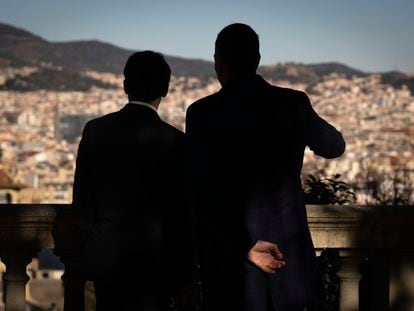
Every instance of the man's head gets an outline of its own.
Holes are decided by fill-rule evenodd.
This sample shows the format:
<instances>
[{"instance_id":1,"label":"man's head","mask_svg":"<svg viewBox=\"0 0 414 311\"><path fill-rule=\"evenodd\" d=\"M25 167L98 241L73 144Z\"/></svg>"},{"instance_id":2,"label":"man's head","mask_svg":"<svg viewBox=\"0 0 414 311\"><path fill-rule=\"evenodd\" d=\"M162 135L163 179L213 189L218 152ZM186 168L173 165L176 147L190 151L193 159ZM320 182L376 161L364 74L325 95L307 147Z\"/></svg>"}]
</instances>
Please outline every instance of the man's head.
<instances>
[{"instance_id":1,"label":"man's head","mask_svg":"<svg viewBox=\"0 0 414 311\"><path fill-rule=\"evenodd\" d=\"M150 102L166 96L168 92L169 82L171 74L171 70L168 64L165 60L162 54L151 51L144 51L140 52L136 52L129 57L124 68L124 88L125 92L128 96L129 100L135 100L145 102Z\"/></svg>"},{"instance_id":2,"label":"man's head","mask_svg":"<svg viewBox=\"0 0 414 311\"><path fill-rule=\"evenodd\" d=\"M239 76L243 76L255 74L260 61L259 42L258 34L248 25L239 23L235 23L227 26L221 30L217 37L215 44L215 66L216 72L220 81Z\"/></svg>"}]
</instances>

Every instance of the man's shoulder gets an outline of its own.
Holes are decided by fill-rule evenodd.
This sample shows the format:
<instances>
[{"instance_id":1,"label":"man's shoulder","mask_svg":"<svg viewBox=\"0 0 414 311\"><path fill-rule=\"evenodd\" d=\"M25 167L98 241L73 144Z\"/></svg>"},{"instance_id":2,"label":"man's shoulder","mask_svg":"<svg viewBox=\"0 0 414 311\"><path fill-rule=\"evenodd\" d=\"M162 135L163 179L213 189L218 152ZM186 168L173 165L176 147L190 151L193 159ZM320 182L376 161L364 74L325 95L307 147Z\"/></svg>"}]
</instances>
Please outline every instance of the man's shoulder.
<instances>
[{"instance_id":1,"label":"man's shoulder","mask_svg":"<svg viewBox=\"0 0 414 311\"><path fill-rule=\"evenodd\" d=\"M104 132L106 128L111 127L111 126L119 116L119 111L111 113L89 120L84 127L82 136L85 136L85 134L93 135L94 136Z\"/></svg>"},{"instance_id":2,"label":"man's shoulder","mask_svg":"<svg viewBox=\"0 0 414 311\"><path fill-rule=\"evenodd\" d=\"M184 137L184 133L183 132L172 125L166 122L161 120L161 124L160 122L162 129L169 132L172 134L177 137Z\"/></svg>"},{"instance_id":3,"label":"man's shoulder","mask_svg":"<svg viewBox=\"0 0 414 311\"><path fill-rule=\"evenodd\" d=\"M92 128L98 128L106 125L111 123L116 120L119 116L119 111L116 111L90 120L87 122L85 127Z\"/></svg>"},{"instance_id":4,"label":"man's shoulder","mask_svg":"<svg viewBox=\"0 0 414 311\"><path fill-rule=\"evenodd\" d=\"M307 97L306 93L303 91L295 89L284 87L272 85L270 85L271 94L278 97L282 97L294 100L302 100Z\"/></svg>"},{"instance_id":5,"label":"man's shoulder","mask_svg":"<svg viewBox=\"0 0 414 311\"><path fill-rule=\"evenodd\" d=\"M196 101L187 108L187 114L197 113L198 112L203 111L207 109L211 109L214 104L218 102L219 96L219 91L215 93L207 96L200 99Z\"/></svg>"}]
</instances>

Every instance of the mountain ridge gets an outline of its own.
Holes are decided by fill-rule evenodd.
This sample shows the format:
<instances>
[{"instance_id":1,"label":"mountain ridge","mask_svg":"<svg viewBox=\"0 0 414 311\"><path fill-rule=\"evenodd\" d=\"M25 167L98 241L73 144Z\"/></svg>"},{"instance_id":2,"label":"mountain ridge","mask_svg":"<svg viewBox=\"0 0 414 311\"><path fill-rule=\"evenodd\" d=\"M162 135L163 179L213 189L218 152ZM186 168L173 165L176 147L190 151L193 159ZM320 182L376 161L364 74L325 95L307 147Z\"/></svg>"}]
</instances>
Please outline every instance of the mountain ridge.
<instances>
[{"instance_id":1,"label":"mountain ridge","mask_svg":"<svg viewBox=\"0 0 414 311\"><path fill-rule=\"evenodd\" d=\"M42 74L58 75L60 83L67 84L67 88L53 85L53 79L47 78L39 80L52 82L50 89L67 90L78 89L73 83L75 76L79 79L89 79L83 86L93 84L93 79L85 77L80 73L87 71L107 72L121 75L125 61L134 51L118 47L113 44L96 40L82 40L59 42L51 42L24 29L0 22L0 68L30 66L42 68L46 66L47 70L41 70L36 75L37 79L42 78ZM355 76L365 76L371 73L356 69L338 62L332 62L308 64L288 63L261 66L258 72L266 78L277 80L286 80L293 83L315 84L325 76L334 73L341 74L348 78ZM166 60L170 64L173 76L196 77L205 82L215 75L213 63L205 60L165 55ZM414 93L414 77L401 72L380 73L385 82L398 86L406 83ZM2 88L7 84L9 89L13 89L17 85L30 85L29 89L34 91L37 87L35 79L24 77L25 81L23 84L12 81L6 81ZM65 72L71 79L65 82ZM23 79L18 76L10 79ZM52 70L59 70L58 74ZM43 83L42 88L48 86ZM25 90L21 86L20 91ZM96 85L100 85L97 80Z\"/></svg>"}]
</instances>

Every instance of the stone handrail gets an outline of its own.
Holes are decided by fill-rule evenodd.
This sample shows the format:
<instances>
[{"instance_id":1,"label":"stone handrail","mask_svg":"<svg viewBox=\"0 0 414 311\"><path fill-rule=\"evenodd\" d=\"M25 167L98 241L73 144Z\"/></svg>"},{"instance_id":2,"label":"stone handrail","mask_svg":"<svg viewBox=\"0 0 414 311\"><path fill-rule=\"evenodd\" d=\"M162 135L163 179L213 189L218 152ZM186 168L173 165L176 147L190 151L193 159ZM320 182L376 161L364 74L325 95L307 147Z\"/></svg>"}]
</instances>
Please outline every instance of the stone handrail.
<instances>
[{"instance_id":1,"label":"stone handrail","mask_svg":"<svg viewBox=\"0 0 414 311\"><path fill-rule=\"evenodd\" d=\"M307 209L309 226L317 253L327 249L338 249L341 261L341 267L338 273L341 281L340 292L340 310L358 310L360 304L358 284L361 278L359 266L363 259L372 256L376 258L373 270L375 276L375 267L380 270L380 275L387 274L387 284L378 284L372 287L372 291L377 290L387 297L382 299L372 299L368 304L376 310L388 310L400 300L402 290L405 299L414 297L414 293L401 284L401 271L409 269L414 257L414 206L343 206L309 205ZM65 311L84 310L84 280L80 271L80 252L81 242L80 233L76 228L76 219L70 205L36 204L2 204L0 208L0 258L6 266L6 272L3 279L5 289L5 301L6 311L26 311L25 286L29 278L26 273L26 266L42 248L52 249L65 265L65 273L62 278L65 290Z\"/></svg>"}]
</instances>

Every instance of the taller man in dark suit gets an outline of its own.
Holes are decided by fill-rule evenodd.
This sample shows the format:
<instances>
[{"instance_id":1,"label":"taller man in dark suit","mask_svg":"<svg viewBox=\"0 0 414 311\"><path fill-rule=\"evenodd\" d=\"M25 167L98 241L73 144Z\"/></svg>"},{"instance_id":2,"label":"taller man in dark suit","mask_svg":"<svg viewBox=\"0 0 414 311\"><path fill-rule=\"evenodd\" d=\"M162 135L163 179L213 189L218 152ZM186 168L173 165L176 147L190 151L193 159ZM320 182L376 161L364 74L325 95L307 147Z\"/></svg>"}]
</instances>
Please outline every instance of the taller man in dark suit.
<instances>
[{"instance_id":1,"label":"taller man in dark suit","mask_svg":"<svg viewBox=\"0 0 414 311\"><path fill-rule=\"evenodd\" d=\"M249 26L242 24L233 24L224 28L218 35L215 46L215 70L223 89L194 103L187 111L186 129L190 144L190 151L194 188L194 203L197 209L204 311L234 310L263 311L273 310L278 311L315 310L317 303L317 273L314 250L308 226L300 177L305 146L309 146L314 153L326 158L334 158L344 154L345 144L341 133L317 115L305 93L295 90L272 86L256 73L260 58L258 36Z\"/></svg>"},{"instance_id":2,"label":"taller man in dark suit","mask_svg":"<svg viewBox=\"0 0 414 311\"><path fill-rule=\"evenodd\" d=\"M157 112L162 97L167 95L170 76L170 68L161 54L148 51L134 53L127 61L124 71L124 89L129 101L121 110L91 121L86 124L79 147L77 159L73 198L73 205L82 217L82 227L87 238L85 246L85 260L87 276L94 281L97 301L97 310L141 310L156 311L167 310L168 299L182 287L190 282L192 269L191 232L183 188L183 160L184 134L161 120Z\"/></svg>"}]
</instances>

